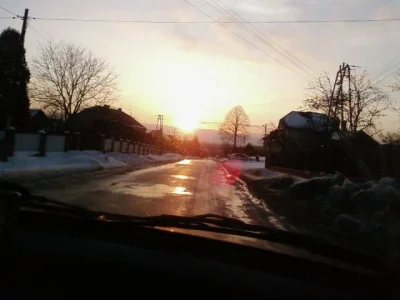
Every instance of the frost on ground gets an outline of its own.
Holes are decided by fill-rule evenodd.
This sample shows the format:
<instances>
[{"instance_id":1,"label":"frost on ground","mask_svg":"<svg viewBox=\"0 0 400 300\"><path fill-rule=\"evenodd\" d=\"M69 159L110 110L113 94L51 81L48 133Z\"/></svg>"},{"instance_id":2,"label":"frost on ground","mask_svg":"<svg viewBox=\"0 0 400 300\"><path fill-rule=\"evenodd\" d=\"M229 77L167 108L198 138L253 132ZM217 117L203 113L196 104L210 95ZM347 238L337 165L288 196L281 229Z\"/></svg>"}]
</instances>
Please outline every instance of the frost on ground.
<instances>
[{"instance_id":1,"label":"frost on ground","mask_svg":"<svg viewBox=\"0 0 400 300\"><path fill-rule=\"evenodd\" d=\"M127 154L113 152L105 154L98 151L75 151L47 153L45 157L35 156L35 152L16 152L13 157L10 157L8 162L0 162L0 179L21 179L26 178L39 179L43 174L47 177L56 176L62 176L79 173L108 169L121 168L130 166L151 164L153 162L170 161L183 158L180 154L169 153L162 155L149 155Z\"/></svg>"}]
</instances>

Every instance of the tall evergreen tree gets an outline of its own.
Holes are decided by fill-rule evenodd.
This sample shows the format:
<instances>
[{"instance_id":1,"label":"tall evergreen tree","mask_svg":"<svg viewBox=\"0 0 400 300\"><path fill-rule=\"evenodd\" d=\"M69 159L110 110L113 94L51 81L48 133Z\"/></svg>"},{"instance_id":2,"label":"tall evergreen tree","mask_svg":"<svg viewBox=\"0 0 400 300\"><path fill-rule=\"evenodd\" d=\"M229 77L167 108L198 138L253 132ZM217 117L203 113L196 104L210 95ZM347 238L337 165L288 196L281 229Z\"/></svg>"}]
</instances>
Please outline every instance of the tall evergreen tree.
<instances>
[{"instance_id":1,"label":"tall evergreen tree","mask_svg":"<svg viewBox=\"0 0 400 300\"><path fill-rule=\"evenodd\" d=\"M30 72L27 65L25 57L25 49L21 41L21 36L19 32L14 29L8 28L1 32L0 37L0 128L4 128L7 124L7 119L9 118L12 126L19 128L25 127L29 119L29 100L27 88L30 78Z\"/></svg>"}]
</instances>

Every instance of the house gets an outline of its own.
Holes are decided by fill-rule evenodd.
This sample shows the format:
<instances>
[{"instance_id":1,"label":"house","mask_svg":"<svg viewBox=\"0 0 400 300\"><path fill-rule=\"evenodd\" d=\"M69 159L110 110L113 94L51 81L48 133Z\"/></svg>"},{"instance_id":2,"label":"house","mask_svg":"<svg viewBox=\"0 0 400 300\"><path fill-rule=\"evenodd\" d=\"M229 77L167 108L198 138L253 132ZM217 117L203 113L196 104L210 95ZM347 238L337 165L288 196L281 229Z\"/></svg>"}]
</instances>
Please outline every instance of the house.
<instances>
[{"instance_id":1,"label":"house","mask_svg":"<svg viewBox=\"0 0 400 300\"><path fill-rule=\"evenodd\" d=\"M43 129L47 130L50 124L50 120L44 112L40 109L29 109L30 119L27 128L32 131L36 132Z\"/></svg>"},{"instance_id":2,"label":"house","mask_svg":"<svg viewBox=\"0 0 400 300\"><path fill-rule=\"evenodd\" d=\"M264 140L264 145L267 156L268 163L287 167L303 169L317 169L322 159L324 150L329 146L331 134L339 129L339 121L331 118L324 114L315 112L291 111L279 120L278 128L270 133Z\"/></svg>"},{"instance_id":3,"label":"house","mask_svg":"<svg viewBox=\"0 0 400 300\"><path fill-rule=\"evenodd\" d=\"M142 141L147 129L134 118L122 111L122 108L114 109L107 105L102 106L95 106L85 109L71 117L66 124L66 129L72 132L79 132L87 137L94 136L94 135L103 134L108 137L131 140Z\"/></svg>"},{"instance_id":4,"label":"house","mask_svg":"<svg viewBox=\"0 0 400 300\"><path fill-rule=\"evenodd\" d=\"M339 121L331 118L324 114L315 112L292 111L282 118L281 118L279 122L278 129L285 129L289 133L297 132L301 131L318 132L333 132L339 129Z\"/></svg>"},{"instance_id":5,"label":"house","mask_svg":"<svg viewBox=\"0 0 400 300\"><path fill-rule=\"evenodd\" d=\"M281 151L285 145L286 150L294 150L298 148L308 149L319 148L328 142L332 133L339 129L339 121L331 118L324 114L315 112L292 111L280 119L277 129L271 132L270 135L264 138L264 146L274 152Z\"/></svg>"},{"instance_id":6,"label":"house","mask_svg":"<svg viewBox=\"0 0 400 300\"><path fill-rule=\"evenodd\" d=\"M364 131L351 132L347 131L341 131L339 128L340 120L328 118L325 114L313 112L292 111L280 119L278 128L264 138L264 144L267 156L267 164L284 167L312 171L321 171L330 173L338 171L350 176L364 176L369 172L373 177L380 172L380 144ZM364 172L367 166L368 172Z\"/></svg>"},{"instance_id":7,"label":"house","mask_svg":"<svg viewBox=\"0 0 400 300\"><path fill-rule=\"evenodd\" d=\"M360 130L355 132L337 132L332 135L332 140L333 138L331 160L336 169L348 175L363 177L367 176L378 177L382 171L381 160L381 144L364 131Z\"/></svg>"}]
</instances>

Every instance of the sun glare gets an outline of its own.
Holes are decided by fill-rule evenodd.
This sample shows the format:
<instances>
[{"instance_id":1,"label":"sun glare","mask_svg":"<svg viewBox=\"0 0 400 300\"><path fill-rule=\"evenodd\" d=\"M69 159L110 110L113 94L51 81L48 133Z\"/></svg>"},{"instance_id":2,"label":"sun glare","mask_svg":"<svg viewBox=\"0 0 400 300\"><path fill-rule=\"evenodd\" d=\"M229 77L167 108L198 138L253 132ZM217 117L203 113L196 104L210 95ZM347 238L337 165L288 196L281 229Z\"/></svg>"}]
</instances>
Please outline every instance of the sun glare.
<instances>
[{"instance_id":1,"label":"sun glare","mask_svg":"<svg viewBox=\"0 0 400 300\"><path fill-rule=\"evenodd\" d=\"M208 61L194 56L183 58L179 57L174 60L170 59L168 64L157 74L159 84L157 90L160 96L168 101L169 105L167 109L172 117L175 126L186 132L192 132L199 127L200 122L206 119L212 109L213 104L222 98L225 90L220 83L219 74L222 71L214 65L210 65Z\"/></svg>"},{"instance_id":2,"label":"sun glare","mask_svg":"<svg viewBox=\"0 0 400 300\"><path fill-rule=\"evenodd\" d=\"M198 126L198 117L197 117L195 112L192 111L191 112L189 108L187 111L184 111L180 113L176 116L175 125L181 129L187 132L193 132Z\"/></svg>"}]
</instances>

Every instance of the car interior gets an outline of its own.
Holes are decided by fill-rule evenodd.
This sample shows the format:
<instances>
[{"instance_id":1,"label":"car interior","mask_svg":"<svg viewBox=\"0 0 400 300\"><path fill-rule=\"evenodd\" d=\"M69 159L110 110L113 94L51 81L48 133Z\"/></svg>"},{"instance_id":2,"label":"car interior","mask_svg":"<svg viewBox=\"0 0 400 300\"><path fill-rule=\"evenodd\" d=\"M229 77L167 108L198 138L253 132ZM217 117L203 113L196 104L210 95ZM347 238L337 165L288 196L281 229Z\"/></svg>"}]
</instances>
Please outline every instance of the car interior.
<instances>
[{"instance_id":1,"label":"car interior","mask_svg":"<svg viewBox=\"0 0 400 300\"><path fill-rule=\"evenodd\" d=\"M230 239L213 238L204 234L211 230L207 226L193 227L184 222L176 222L175 226L161 222L138 224L125 217L118 220L116 216L99 215L89 218L83 214L52 205L29 204L29 200L14 191L3 191L0 198L3 219L1 237L2 288L0 292L3 297L48 297L57 298L84 295L99 296L134 295L183 297L221 297L254 299L258 298L385 299L396 295L395 287L396 277L388 273L377 260L371 257L355 254L343 249L322 245L302 248L286 242L262 241L266 247L252 247L236 241L238 234L226 234Z\"/></svg>"}]
</instances>

